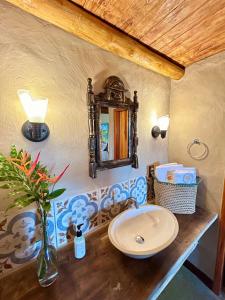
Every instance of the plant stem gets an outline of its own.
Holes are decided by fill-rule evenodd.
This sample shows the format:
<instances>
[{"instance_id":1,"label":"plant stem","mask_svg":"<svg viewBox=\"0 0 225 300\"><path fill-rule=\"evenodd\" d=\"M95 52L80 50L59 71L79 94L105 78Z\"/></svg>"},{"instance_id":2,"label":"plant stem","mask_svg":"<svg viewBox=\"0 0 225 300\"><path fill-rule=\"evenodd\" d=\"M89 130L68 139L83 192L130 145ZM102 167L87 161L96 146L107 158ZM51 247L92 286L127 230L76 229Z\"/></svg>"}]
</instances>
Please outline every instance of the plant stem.
<instances>
[{"instance_id":1,"label":"plant stem","mask_svg":"<svg viewBox=\"0 0 225 300\"><path fill-rule=\"evenodd\" d=\"M47 250L48 242L47 224L47 214L44 209L43 211L42 209L42 215L43 213L42 219L43 235L43 243L45 251Z\"/></svg>"},{"instance_id":2,"label":"plant stem","mask_svg":"<svg viewBox=\"0 0 225 300\"><path fill-rule=\"evenodd\" d=\"M47 224L47 214L45 210L44 210L39 202L40 201L36 201L38 208L40 212L41 220L42 231L43 241L43 247L46 253L48 245L48 241Z\"/></svg>"}]
</instances>

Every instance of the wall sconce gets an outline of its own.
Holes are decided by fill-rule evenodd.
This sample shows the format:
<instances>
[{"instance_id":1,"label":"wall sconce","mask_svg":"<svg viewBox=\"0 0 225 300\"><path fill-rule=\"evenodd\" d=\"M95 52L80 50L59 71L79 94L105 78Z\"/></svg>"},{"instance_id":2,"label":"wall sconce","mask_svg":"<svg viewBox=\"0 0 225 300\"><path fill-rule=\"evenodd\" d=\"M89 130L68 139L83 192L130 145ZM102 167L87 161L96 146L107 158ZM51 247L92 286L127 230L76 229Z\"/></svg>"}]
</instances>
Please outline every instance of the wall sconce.
<instances>
[{"instance_id":1,"label":"wall sconce","mask_svg":"<svg viewBox=\"0 0 225 300\"><path fill-rule=\"evenodd\" d=\"M27 90L18 90L17 92L24 110L29 120L25 122L22 127L22 132L24 136L25 137L29 140L35 142L40 142L46 139L49 135L49 130L48 125L44 123L46 114L47 113L48 103L48 99L33 99L29 91Z\"/></svg>"},{"instance_id":2,"label":"wall sconce","mask_svg":"<svg viewBox=\"0 0 225 300\"><path fill-rule=\"evenodd\" d=\"M166 135L169 125L170 119L168 115L165 116L163 116L158 119L158 126L154 126L152 129L152 136L155 138L157 138L160 134L162 139L163 139L167 136Z\"/></svg>"}]
</instances>

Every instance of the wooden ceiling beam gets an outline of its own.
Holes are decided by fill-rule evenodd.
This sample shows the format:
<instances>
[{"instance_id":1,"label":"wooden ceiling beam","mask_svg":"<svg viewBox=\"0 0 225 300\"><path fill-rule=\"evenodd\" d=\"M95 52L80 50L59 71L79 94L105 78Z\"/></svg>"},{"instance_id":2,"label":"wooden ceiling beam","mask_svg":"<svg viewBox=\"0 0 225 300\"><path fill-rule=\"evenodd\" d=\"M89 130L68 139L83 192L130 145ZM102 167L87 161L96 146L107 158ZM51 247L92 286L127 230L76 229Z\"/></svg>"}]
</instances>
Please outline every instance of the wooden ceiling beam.
<instances>
[{"instance_id":1,"label":"wooden ceiling beam","mask_svg":"<svg viewBox=\"0 0 225 300\"><path fill-rule=\"evenodd\" d=\"M37 17L57 26L64 30L73 34L78 37L103 49L117 55L141 66L176 80L180 79L184 74L184 69L159 54L156 53L130 37L124 33L105 23L68 0L5 0L12 4Z\"/></svg>"}]
</instances>

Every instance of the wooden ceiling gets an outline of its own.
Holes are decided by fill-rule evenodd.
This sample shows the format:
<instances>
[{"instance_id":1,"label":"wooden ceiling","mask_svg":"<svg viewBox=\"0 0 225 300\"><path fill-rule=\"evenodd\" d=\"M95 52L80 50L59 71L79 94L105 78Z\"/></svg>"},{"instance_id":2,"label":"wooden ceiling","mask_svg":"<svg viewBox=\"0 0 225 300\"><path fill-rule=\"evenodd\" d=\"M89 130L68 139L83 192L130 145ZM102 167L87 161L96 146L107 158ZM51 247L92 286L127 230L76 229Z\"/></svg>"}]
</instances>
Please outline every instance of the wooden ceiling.
<instances>
[{"instance_id":1,"label":"wooden ceiling","mask_svg":"<svg viewBox=\"0 0 225 300\"><path fill-rule=\"evenodd\" d=\"M185 67L195 62L225 50L225 0L120 0L71 0L94 14L112 24L118 28L149 46L164 54Z\"/></svg>"}]
</instances>

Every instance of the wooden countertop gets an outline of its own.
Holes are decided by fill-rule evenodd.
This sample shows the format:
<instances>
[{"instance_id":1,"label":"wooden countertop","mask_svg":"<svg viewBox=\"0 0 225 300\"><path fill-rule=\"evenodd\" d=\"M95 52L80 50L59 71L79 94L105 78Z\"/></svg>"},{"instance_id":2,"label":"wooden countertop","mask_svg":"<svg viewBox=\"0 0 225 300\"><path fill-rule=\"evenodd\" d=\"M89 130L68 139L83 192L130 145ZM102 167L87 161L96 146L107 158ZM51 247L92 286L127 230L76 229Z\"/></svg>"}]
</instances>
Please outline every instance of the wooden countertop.
<instances>
[{"instance_id":1,"label":"wooden countertop","mask_svg":"<svg viewBox=\"0 0 225 300\"><path fill-rule=\"evenodd\" d=\"M153 257L142 260L137 260L127 257L121 253L110 244L107 234L106 227L98 230L89 235L87 239L87 256L81 260L75 260L73 257L73 246L72 244L59 252L59 269L60 275L56 282L51 286L47 288L41 288L38 283L36 275L36 264L34 263L28 265L23 268L0 279L0 299L3 300L97 300L136 300L157 299L157 297L173 277L196 246L199 239L217 218L216 214L210 213L198 207L196 213L192 215L177 215L180 229L176 240L167 248Z\"/></svg>"}]
</instances>

